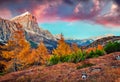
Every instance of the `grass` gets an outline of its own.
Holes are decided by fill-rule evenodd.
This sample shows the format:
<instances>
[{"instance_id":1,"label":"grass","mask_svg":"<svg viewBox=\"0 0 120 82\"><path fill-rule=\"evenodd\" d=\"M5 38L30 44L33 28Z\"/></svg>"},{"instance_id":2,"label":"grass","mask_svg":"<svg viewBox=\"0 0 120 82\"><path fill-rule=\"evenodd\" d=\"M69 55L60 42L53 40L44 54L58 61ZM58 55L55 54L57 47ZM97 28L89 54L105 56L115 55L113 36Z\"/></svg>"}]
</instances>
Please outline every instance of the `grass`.
<instances>
[{"instance_id":1,"label":"grass","mask_svg":"<svg viewBox=\"0 0 120 82\"><path fill-rule=\"evenodd\" d=\"M81 66L79 66L75 69L80 69L88 67L94 66L94 64L89 63L88 64L84 64Z\"/></svg>"},{"instance_id":2,"label":"grass","mask_svg":"<svg viewBox=\"0 0 120 82\"><path fill-rule=\"evenodd\" d=\"M4 74L4 72L0 72L0 76L3 76Z\"/></svg>"}]
</instances>

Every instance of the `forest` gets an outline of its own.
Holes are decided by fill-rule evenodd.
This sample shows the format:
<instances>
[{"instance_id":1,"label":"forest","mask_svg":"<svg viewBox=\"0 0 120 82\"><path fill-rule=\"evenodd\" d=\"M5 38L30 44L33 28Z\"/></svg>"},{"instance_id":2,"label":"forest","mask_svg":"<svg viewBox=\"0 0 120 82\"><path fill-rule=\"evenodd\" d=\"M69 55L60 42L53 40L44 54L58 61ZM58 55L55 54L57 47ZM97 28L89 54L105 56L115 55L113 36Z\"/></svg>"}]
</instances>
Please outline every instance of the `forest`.
<instances>
[{"instance_id":1,"label":"forest","mask_svg":"<svg viewBox=\"0 0 120 82\"><path fill-rule=\"evenodd\" d=\"M107 50L109 50L109 45L110 45L109 43L107 48L107 45L105 48L101 45L96 46L98 47L93 47L86 49L82 49L77 46L78 45L74 43L71 45L67 44L64 39L63 35L60 36L62 37L58 40L58 44L56 48L51 51L53 53L48 52L48 50L42 41L41 41L37 47L38 48L32 48L29 42L25 39L24 32L22 31L16 31L11 38L7 43L6 45L0 46L0 58L1 56L0 67L1 68L0 70L1 74L21 70L28 68L32 66L36 66L41 65L49 66L60 63L67 62L77 63L86 59L91 58L97 57L101 56L105 54ZM120 44L119 42L118 44ZM111 51L107 51L109 52Z\"/></svg>"}]
</instances>

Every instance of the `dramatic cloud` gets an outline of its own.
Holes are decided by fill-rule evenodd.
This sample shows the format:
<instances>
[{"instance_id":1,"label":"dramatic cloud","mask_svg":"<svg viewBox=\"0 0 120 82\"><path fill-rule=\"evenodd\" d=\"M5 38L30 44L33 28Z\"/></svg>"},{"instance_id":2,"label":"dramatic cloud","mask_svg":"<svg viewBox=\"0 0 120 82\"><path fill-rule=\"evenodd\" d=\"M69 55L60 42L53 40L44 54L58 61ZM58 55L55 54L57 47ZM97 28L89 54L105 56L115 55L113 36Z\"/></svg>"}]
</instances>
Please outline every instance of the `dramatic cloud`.
<instances>
[{"instance_id":1,"label":"dramatic cloud","mask_svg":"<svg viewBox=\"0 0 120 82\"><path fill-rule=\"evenodd\" d=\"M2 8L1 10L0 8L0 17L5 18L11 18L12 16L11 11L6 8Z\"/></svg>"},{"instance_id":2,"label":"dramatic cloud","mask_svg":"<svg viewBox=\"0 0 120 82\"><path fill-rule=\"evenodd\" d=\"M12 18L13 17L20 14L25 13L23 12L28 11L30 12L37 17L37 18L39 22L52 21L60 20L67 21L72 21L87 20L95 22L100 24L107 25L116 26L120 26L120 20L119 22L120 14L120 0L0 0L0 9L1 9L0 13L0 17L9 18L10 18L12 14Z\"/></svg>"},{"instance_id":3,"label":"dramatic cloud","mask_svg":"<svg viewBox=\"0 0 120 82\"><path fill-rule=\"evenodd\" d=\"M114 3L111 5L110 12L100 17L96 18L97 22L101 24L102 24L113 27L115 26L116 27L120 27L120 0L114 0Z\"/></svg>"}]
</instances>

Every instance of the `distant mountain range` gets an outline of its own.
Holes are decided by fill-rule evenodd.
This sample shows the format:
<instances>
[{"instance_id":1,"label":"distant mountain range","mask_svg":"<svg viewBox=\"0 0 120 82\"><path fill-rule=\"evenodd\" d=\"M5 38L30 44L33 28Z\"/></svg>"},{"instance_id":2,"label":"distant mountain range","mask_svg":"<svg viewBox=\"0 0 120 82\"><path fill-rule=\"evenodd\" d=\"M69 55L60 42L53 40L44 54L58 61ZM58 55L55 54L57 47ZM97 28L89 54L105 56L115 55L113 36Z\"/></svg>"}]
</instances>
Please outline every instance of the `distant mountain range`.
<instances>
[{"instance_id":1,"label":"distant mountain range","mask_svg":"<svg viewBox=\"0 0 120 82\"><path fill-rule=\"evenodd\" d=\"M97 47L95 46L100 45L105 46L108 42L112 42L116 41L120 42L120 36L107 36L109 37L104 37L96 40L87 46L86 47L86 48L93 47Z\"/></svg>"},{"instance_id":2,"label":"distant mountain range","mask_svg":"<svg viewBox=\"0 0 120 82\"><path fill-rule=\"evenodd\" d=\"M75 40L69 39L64 41L68 42L67 43L71 45L72 43L76 43L79 47L84 46L86 46L92 43L94 40L90 39L86 39L82 40L77 39Z\"/></svg>"},{"instance_id":3,"label":"distant mountain range","mask_svg":"<svg viewBox=\"0 0 120 82\"><path fill-rule=\"evenodd\" d=\"M108 34L101 36L93 37L86 39L81 39L83 40L77 39L66 39L65 41L70 44L75 43L80 47L84 46L88 46L97 41L98 40L103 39L101 38L106 38L107 40L107 37L113 37L114 39L113 35L114 36L113 34Z\"/></svg>"}]
</instances>

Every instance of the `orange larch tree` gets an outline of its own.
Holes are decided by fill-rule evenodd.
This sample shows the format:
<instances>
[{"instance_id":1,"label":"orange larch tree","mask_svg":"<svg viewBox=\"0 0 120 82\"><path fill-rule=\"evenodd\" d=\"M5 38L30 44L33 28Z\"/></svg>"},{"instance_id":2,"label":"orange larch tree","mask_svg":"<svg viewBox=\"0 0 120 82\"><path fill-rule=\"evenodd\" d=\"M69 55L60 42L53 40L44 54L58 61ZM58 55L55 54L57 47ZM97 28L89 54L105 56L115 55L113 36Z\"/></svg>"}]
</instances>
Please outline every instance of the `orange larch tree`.
<instances>
[{"instance_id":1,"label":"orange larch tree","mask_svg":"<svg viewBox=\"0 0 120 82\"><path fill-rule=\"evenodd\" d=\"M18 31L14 32L14 34L8 42L4 47L5 49L6 47L6 51L3 51L2 54L4 58L8 58L11 60L8 62L9 64L6 69L13 69L13 71L17 71L19 68L19 66L21 66L24 60L25 63L27 61L25 61L27 57L24 56L26 56L30 53L28 53L30 50L30 46L28 42L26 40L24 36L24 35L23 31Z\"/></svg>"},{"instance_id":2,"label":"orange larch tree","mask_svg":"<svg viewBox=\"0 0 120 82\"><path fill-rule=\"evenodd\" d=\"M31 55L30 54L31 58L32 61L34 62L31 62L37 64L35 65L45 64L48 58L49 58L49 54L47 49L43 42L40 42L40 43L37 48L38 49L33 49Z\"/></svg>"},{"instance_id":3,"label":"orange larch tree","mask_svg":"<svg viewBox=\"0 0 120 82\"><path fill-rule=\"evenodd\" d=\"M63 35L61 35L61 37L59 41L58 40L58 44L57 48L52 51L52 54L62 56L63 55L67 55L72 54L72 51L70 47L65 41Z\"/></svg>"},{"instance_id":4,"label":"orange larch tree","mask_svg":"<svg viewBox=\"0 0 120 82\"><path fill-rule=\"evenodd\" d=\"M74 43L71 45L72 53L76 53L75 54L79 52L83 52L81 50L76 43Z\"/></svg>"},{"instance_id":5,"label":"orange larch tree","mask_svg":"<svg viewBox=\"0 0 120 82\"><path fill-rule=\"evenodd\" d=\"M103 50L103 46L102 45L98 45L97 48L97 50Z\"/></svg>"}]
</instances>

